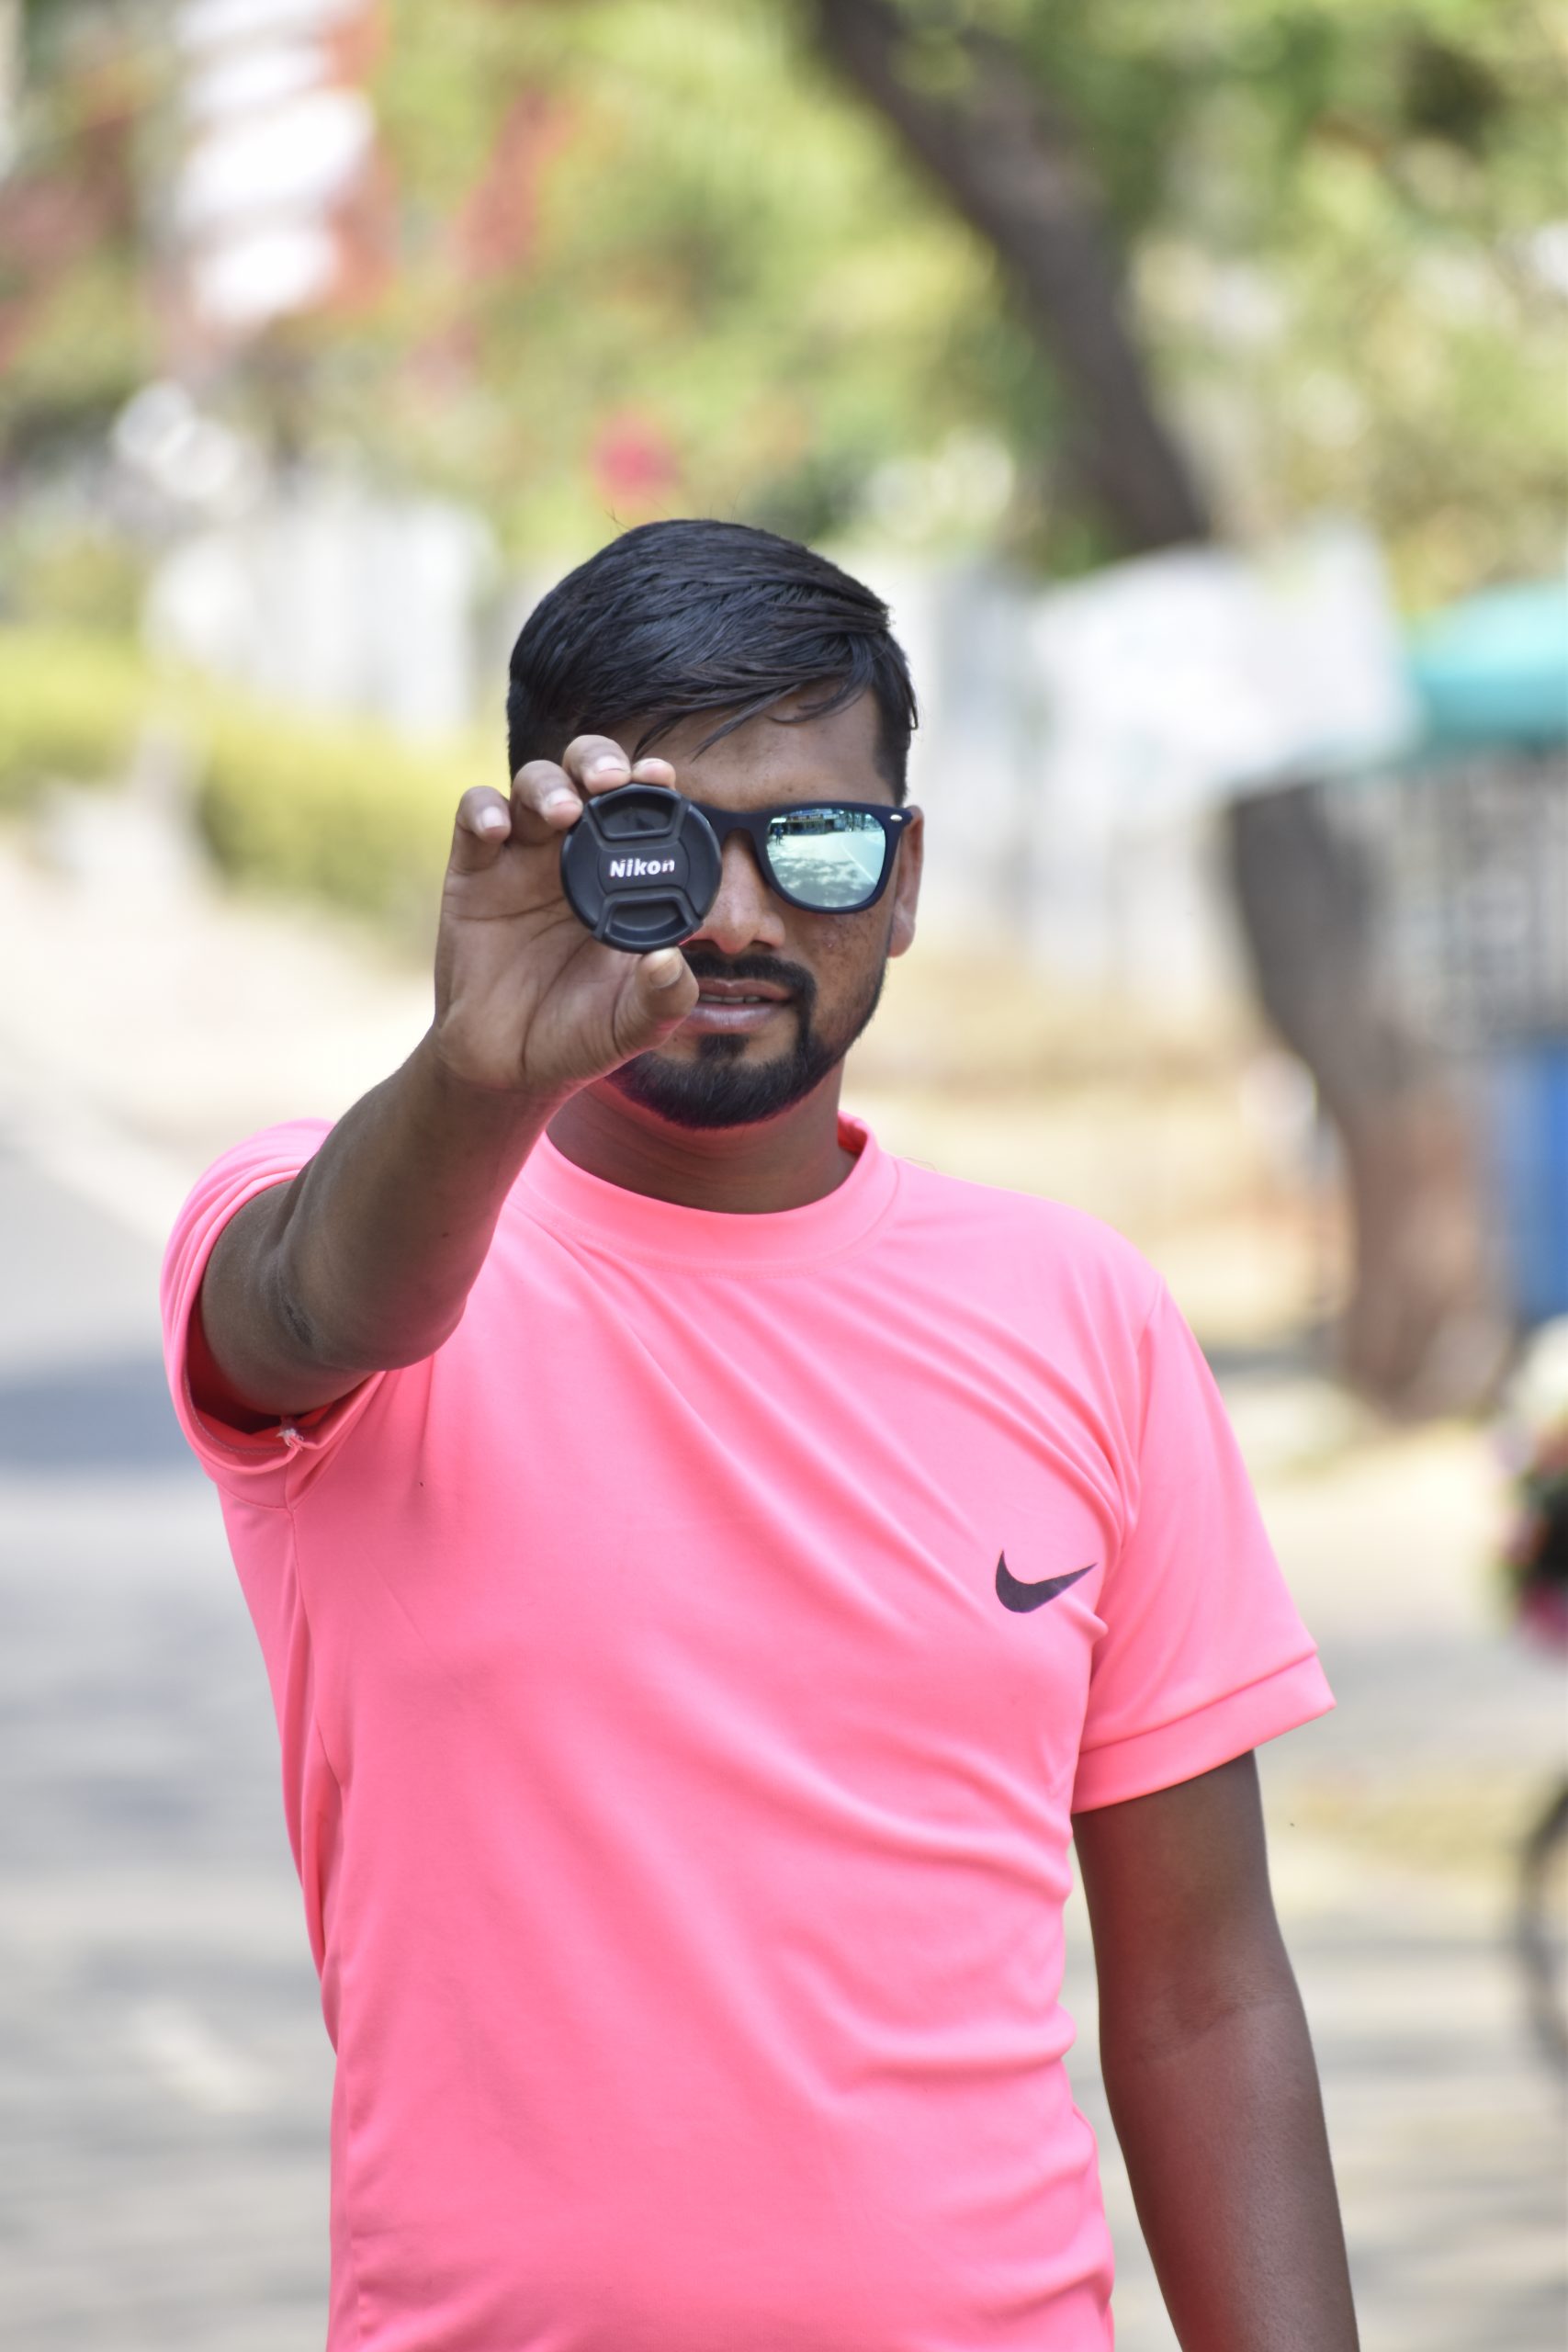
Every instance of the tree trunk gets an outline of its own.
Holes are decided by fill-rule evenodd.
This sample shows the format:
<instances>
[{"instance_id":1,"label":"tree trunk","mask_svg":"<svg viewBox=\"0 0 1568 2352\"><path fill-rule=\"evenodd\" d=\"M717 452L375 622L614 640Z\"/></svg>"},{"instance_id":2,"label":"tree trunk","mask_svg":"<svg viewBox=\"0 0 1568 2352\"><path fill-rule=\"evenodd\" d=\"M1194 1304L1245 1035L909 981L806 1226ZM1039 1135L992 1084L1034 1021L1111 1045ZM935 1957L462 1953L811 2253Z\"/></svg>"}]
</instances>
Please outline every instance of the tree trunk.
<instances>
[{"instance_id":1,"label":"tree trunk","mask_svg":"<svg viewBox=\"0 0 1568 2352\"><path fill-rule=\"evenodd\" d=\"M1234 895L1265 1011L1310 1070L1343 1143L1355 1238L1354 1285L1341 1338L1346 1373L1368 1396L1400 1412L1442 1411L1476 1404L1493 1383L1509 1340L1490 1276L1467 1118L1447 1074L1387 1000L1376 962L1371 878L1350 847L1334 837L1314 788L1304 785L1234 803L1230 817ZM1015 53L973 26L952 34L965 72L958 90L935 94L909 75L910 30L895 0L811 0L819 45L994 251L1069 395L1089 492L1130 553L1209 540L1213 531L1203 498L1174 437L1166 430L1123 309L1118 258L1071 130Z\"/></svg>"},{"instance_id":2,"label":"tree trunk","mask_svg":"<svg viewBox=\"0 0 1568 2352\"><path fill-rule=\"evenodd\" d=\"M1510 1321L1500 1302L1482 1216L1470 1120L1440 1060L1391 1001L1377 959L1378 893L1365 861L1331 829L1319 786L1305 783L1234 801L1228 813L1232 880L1261 1003L1281 1035L1313 1072L1322 1104L1343 1142L1354 1232L1353 1287L1340 1339L1344 1372L1373 1401L1405 1416L1472 1409L1488 1400L1511 1347Z\"/></svg>"},{"instance_id":3,"label":"tree trunk","mask_svg":"<svg viewBox=\"0 0 1568 2352\"><path fill-rule=\"evenodd\" d=\"M904 71L908 30L890 0L813 0L820 45L998 254L1020 300L1071 392L1091 494L1131 553L1208 539L1212 529L1203 499L1180 450L1158 416L1121 302L1119 266L1091 186L1067 126L998 41L973 28L956 36L969 70L967 86L956 95L935 96L913 85Z\"/></svg>"}]
</instances>

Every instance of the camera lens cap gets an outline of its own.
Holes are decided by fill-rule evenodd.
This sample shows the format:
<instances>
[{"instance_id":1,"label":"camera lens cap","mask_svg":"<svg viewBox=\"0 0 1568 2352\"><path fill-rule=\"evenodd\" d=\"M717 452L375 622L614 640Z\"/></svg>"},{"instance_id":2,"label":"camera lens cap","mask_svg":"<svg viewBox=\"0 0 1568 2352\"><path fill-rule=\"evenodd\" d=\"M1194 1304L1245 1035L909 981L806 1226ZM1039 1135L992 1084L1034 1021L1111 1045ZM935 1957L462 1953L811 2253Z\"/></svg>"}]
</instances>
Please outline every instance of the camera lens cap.
<instances>
[{"instance_id":1,"label":"camera lens cap","mask_svg":"<svg viewBox=\"0 0 1568 2352\"><path fill-rule=\"evenodd\" d=\"M643 953L676 944L697 930L716 896L722 870L721 851L712 826L693 804L661 786L633 784L589 799L578 821L562 840L560 861L562 887L574 912L598 941L629 953Z\"/></svg>"}]
</instances>

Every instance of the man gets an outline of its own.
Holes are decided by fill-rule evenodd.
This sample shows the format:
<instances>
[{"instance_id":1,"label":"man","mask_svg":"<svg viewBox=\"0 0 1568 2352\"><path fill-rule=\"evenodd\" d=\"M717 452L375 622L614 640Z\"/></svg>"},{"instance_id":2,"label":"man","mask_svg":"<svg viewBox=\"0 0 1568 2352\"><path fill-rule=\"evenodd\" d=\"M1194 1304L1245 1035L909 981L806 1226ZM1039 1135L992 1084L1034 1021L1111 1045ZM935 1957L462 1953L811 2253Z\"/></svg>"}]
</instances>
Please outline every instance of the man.
<instances>
[{"instance_id":1,"label":"man","mask_svg":"<svg viewBox=\"0 0 1568 2352\"><path fill-rule=\"evenodd\" d=\"M1062 2067L1061 1916L1075 1829L1100 1963L1105 2078L1166 2298L1187 2352L1349 2352L1355 2332L1312 2054L1269 1902L1251 1747L1332 1703L1271 1558L1212 1382L1156 1275L1093 1219L894 1162L837 1109L842 1061L914 931L922 826L900 809L914 697L878 600L808 550L737 526L671 522L628 533L558 585L527 623L511 662L511 793L471 791L459 807L441 916L434 1024L403 1067L337 1123L275 1128L218 1163L186 1204L165 1268L171 1374L187 1434L218 1484L283 1735L286 1804L337 2064L333 2125L332 2352L1104 2352L1111 2267L1092 2147ZM677 786L712 810L724 840L719 895L686 945L635 957L594 944L562 898L558 849L589 797L635 780Z\"/></svg>"}]
</instances>

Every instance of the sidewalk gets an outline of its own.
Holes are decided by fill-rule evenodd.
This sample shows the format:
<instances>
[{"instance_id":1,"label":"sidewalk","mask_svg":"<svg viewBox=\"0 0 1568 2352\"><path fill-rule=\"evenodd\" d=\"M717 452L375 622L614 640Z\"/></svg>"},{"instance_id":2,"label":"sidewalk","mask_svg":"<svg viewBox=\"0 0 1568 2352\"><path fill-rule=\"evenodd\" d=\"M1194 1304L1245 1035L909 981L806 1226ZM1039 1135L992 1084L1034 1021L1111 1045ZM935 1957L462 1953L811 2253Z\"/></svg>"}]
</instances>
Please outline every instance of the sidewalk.
<instances>
[{"instance_id":1,"label":"sidewalk","mask_svg":"<svg viewBox=\"0 0 1568 2352\"><path fill-rule=\"evenodd\" d=\"M28 2352L303 2352L321 2340L328 2062L276 1803L275 1744L263 1679L210 1500L159 1407L152 1287L156 1243L189 1177L228 1140L276 1116L338 1110L410 1049L427 1020L428 980L326 919L233 905L212 894L136 811L66 805L45 863L0 835L0 1687L13 1772L0 1852L6 1969L0 1988L0 2180L5 2181L8 2321ZM1560 1689L1492 1620L1484 1570L1498 1502L1484 1440L1459 1428L1393 1437L1366 1429L1317 1383L1253 1376L1231 1385L1231 1404L1293 1588L1321 1643L1340 1708L1264 1758L1278 1894L1318 2042L1369 2352L1560 2352L1563 2329L1562 2097L1526 2047L1501 1938L1506 1842L1562 1755ZM1121 2260L1120 2352L1170 2352L1093 2070L1093 1987L1077 1919L1068 2002L1081 2028L1074 2078L1100 2137Z\"/></svg>"}]
</instances>

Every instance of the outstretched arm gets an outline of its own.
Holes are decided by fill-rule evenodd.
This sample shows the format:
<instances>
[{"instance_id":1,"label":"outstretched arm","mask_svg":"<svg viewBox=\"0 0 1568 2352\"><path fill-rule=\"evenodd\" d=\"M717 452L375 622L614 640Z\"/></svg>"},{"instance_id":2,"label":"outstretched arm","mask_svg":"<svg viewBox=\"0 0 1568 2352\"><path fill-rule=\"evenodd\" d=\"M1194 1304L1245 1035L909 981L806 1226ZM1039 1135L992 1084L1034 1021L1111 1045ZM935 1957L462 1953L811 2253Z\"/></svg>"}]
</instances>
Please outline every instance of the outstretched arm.
<instances>
[{"instance_id":1,"label":"outstretched arm","mask_svg":"<svg viewBox=\"0 0 1568 2352\"><path fill-rule=\"evenodd\" d=\"M1302 2005L1272 1906L1255 1763L1250 1753L1179 1786L1077 1815L1074 1829L1093 1935L1100 1987L1101 2062L1109 2102L1164 2298L1184 2352L1356 2352L1358 2337L1316 2073Z\"/></svg>"},{"instance_id":2,"label":"outstretched arm","mask_svg":"<svg viewBox=\"0 0 1568 2352\"><path fill-rule=\"evenodd\" d=\"M466 795L457 814L436 943L434 1024L406 1064L342 1118L299 1177L247 1203L221 1234L203 1279L190 1363L197 1404L243 1426L321 1405L347 1393L369 1373L415 1362L435 1351L454 1329L487 1253L506 1193L551 1115L580 1087L671 1035L693 1006L697 986L677 949L634 956L597 944L569 909L559 883L559 842L589 797L637 779L672 785L670 764L649 758L632 767L622 746L607 737L579 736L559 763L531 761L514 778L511 798L479 786Z\"/></svg>"}]
</instances>

